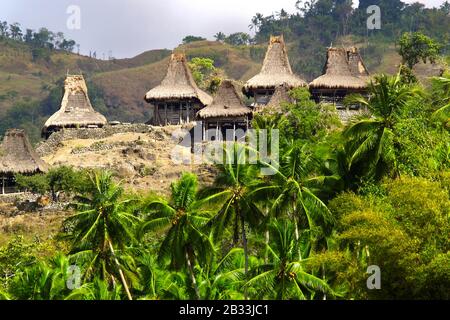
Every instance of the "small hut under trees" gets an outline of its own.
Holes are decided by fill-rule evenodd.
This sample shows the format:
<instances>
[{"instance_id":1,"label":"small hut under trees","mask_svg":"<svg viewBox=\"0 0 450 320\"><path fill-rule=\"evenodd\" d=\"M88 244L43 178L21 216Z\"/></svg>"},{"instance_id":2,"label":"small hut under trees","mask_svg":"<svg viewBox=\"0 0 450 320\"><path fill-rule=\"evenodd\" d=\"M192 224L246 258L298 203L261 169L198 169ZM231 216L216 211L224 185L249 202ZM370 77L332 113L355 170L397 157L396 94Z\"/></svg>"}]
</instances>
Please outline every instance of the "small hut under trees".
<instances>
[{"instance_id":1,"label":"small hut under trees","mask_svg":"<svg viewBox=\"0 0 450 320\"><path fill-rule=\"evenodd\" d=\"M317 103L322 101L335 104L338 109L343 107L343 100L348 94L357 93L365 94L368 86L366 80L353 74L351 70L353 69L356 75L356 68L354 67L360 65L355 63L356 60L352 54L352 68L350 65L348 58L348 51L344 48L329 48L327 54L327 60L324 69L323 75L312 81L309 85L312 95Z\"/></svg>"},{"instance_id":2,"label":"small hut under trees","mask_svg":"<svg viewBox=\"0 0 450 320\"><path fill-rule=\"evenodd\" d=\"M95 111L92 106L88 96L88 90L83 75L68 75L65 80L64 93L62 100L60 109L51 116L46 122L42 130L42 136L47 139L52 133L67 128L79 128L102 127L107 123L106 118L100 113Z\"/></svg>"},{"instance_id":3,"label":"small hut under trees","mask_svg":"<svg viewBox=\"0 0 450 320\"><path fill-rule=\"evenodd\" d=\"M271 36L269 44L263 64L261 72L246 82L246 83L243 89L245 95L249 97L254 97L256 105L265 105L268 103L276 88L285 83L289 89L300 87L306 87L307 83L302 79L293 73L290 64L283 36Z\"/></svg>"},{"instance_id":4,"label":"small hut under trees","mask_svg":"<svg viewBox=\"0 0 450 320\"><path fill-rule=\"evenodd\" d=\"M153 105L154 110L152 123L155 125L177 125L191 122L195 120L195 114L202 108L208 105L212 102L212 97L205 92L199 89L188 66L186 58L184 54L174 53L171 57L166 75L160 85L150 90L145 96L145 100Z\"/></svg>"},{"instance_id":5,"label":"small hut under trees","mask_svg":"<svg viewBox=\"0 0 450 320\"><path fill-rule=\"evenodd\" d=\"M224 136L226 140L230 140L230 133L232 133L231 140L235 140L240 138L238 130L245 133L249 126L249 122L252 112L250 108L244 105L233 82L230 80L223 80L219 88L212 103L198 112L197 117L203 121L203 140L212 140L212 136L214 136L215 140L221 140ZM214 134L211 135L209 130L214 130Z\"/></svg>"},{"instance_id":6,"label":"small hut under trees","mask_svg":"<svg viewBox=\"0 0 450 320\"><path fill-rule=\"evenodd\" d=\"M1 193L3 194L16 192L15 174L31 175L48 171L48 165L42 160L40 158L33 149L24 130L15 129L11 129L6 132L2 143L0 146L0 155Z\"/></svg>"},{"instance_id":7,"label":"small hut under trees","mask_svg":"<svg viewBox=\"0 0 450 320\"><path fill-rule=\"evenodd\" d=\"M284 83L284 84L277 86L274 93L270 99L267 105L259 105L255 106L254 112L257 113L269 113L267 114L283 113L282 105L285 103L294 103L295 101L289 94L290 89L288 84Z\"/></svg>"}]
</instances>

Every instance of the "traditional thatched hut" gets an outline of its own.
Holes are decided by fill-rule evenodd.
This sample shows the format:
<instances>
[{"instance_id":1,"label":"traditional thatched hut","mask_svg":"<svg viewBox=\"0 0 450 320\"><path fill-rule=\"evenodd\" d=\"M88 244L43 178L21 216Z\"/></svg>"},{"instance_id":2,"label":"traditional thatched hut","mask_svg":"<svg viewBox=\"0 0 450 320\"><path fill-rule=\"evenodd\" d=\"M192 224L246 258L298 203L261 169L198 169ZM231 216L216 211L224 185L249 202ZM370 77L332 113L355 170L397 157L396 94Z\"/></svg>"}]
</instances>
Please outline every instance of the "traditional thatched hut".
<instances>
[{"instance_id":1,"label":"traditional thatched hut","mask_svg":"<svg viewBox=\"0 0 450 320\"><path fill-rule=\"evenodd\" d=\"M153 124L157 125L180 124L190 122L194 120L196 112L202 108L208 105L212 102L212 98L206 93L198 88L188 67L185 55L177 53L171 56L166 76L163 80L160 85L150 90L145 96L145 100L154 106Z\"/></svg>"},{"instance_id":2,"label":"traditional thatched hut","mask_svg":"<svg viewBox=\"0 0 450 320\"><path fill-rule=\"evenodd\" d=\"M328 48L327 59L324 70L324 74L313 81L309 84L311 92L316 101L325 101L340 104L345 96L351 93L365 93L367 89L367 85L366 81L352 74L347 54L347 50L343 48Z\"/></svg>"},{"instance_id":3,"label":"traditional thatched hut","mask_svg":"<svg viewBox=\"0 0 450 320\"><path fill-rule=\"evenodd\" d=\"M269 46L266 53L261 72L249 80L248 80L243 89L244 93L248 96L252 96L255 98L256 104L267 104L274 92L276 87L285 83L291 89L297 87L306 87L307 83L299 77L293 73L289 61L286 48L284 41L283 36L272 36L270 39Z\"/></svg>"},{"instance_id":4,"label":"traditional thatched hut","mask_svg":"<svg viewBox=\"0 0 450 320\"><path fill-rule=\"evenodd\" d=\"M64 94L62 100L60 109L47 120L42 130L42 136L47 138L54 132L66 128L95 127L103 127L107 122L106 118L101 114L95 111L92 106L88 96L88 91L83 75L68 75L65 81Z\"/></svg>"},{"instance_id":5,"label":"traditional thatched hut","mask_svg":"<svg viewBox=\"0 0 450 320\"><path fill-rule=\"evenodd\" d=\"M231 80L223 80L212 103L198 112L197 117L203 121L203 139L207 140L211 138L207 131L212 129L215 130L214 137L219 140L223 137L227 137L227 129L230 136L231 132L235 138L236 136L236 130L240 129L244 131L248 129L249 123L249 118L253 111L248 107L244 105L239 95L235 86Z\"/></svg>"},{"instance_id":6,"label":"traditional thatched hut","mask_svg":"<svg viewBox=\"0 0 450 320\"><path fill-rule=\"evenodd\" d=\"M256 113L266 112L270 114L275 113L282 113L283 111L281 107L283 103L294 103L294 100L289 94L290 89L288 84L284 83L284 84L277 86L274 93L269 101L267 105L257 105L254 110L255 114Z\"/></svg>"},{"instance_id":7,"label":"traditional thatched hut","mask_svg":"<svg viewBox=\"0 0 450 320\"><path fill-rule=\"evenodd\" d=\"M42 160L38 156L33 149L24 130L15 129L11 129L6 132L2 143L0 146L0 156L1 194L16 192L14 174L23 174L30 175L42 172L46 172L48 168L47 164Z\"/></svg>"}]
</instances>

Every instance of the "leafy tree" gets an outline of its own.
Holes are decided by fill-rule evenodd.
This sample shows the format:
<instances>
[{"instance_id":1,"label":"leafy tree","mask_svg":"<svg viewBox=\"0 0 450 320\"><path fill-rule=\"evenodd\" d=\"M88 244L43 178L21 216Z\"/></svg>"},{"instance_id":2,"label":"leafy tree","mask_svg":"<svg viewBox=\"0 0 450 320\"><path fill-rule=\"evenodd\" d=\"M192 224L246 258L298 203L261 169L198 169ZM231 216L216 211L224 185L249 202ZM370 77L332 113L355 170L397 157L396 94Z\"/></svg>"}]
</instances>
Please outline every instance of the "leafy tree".
<instances>
[{"instance_id":1,"label":"leafy tree","mask_svg":"<svg viewBox=\"0 0 450 320\"><path fill-rule=\"evenodd\" d=\"M51 193L54 201L58 200L57 199L57 194L62 191L70 194L70 193L78 191L78 192L82 192L83 188L85 188L87 183L86 178L82 172L76 172L72 167L64 166L59 167L50 169L46 176Z\"/></svg>"},{"instance_id":2,"label":"leafy tree","mask_svg":"<svg viewBox=\"0 0 450 320\"><path fill-rule=\"evenodd\" d=\"M214 60L209 58L194 57L188 64L192 72L195 81L199 87L208 91L211 93L215 93L220 85L222 78L222 70L214 66Z\"/></svg>"},{"instance_id":3,"label":"leafy tree","mask_svg":"<svg viewBox=\"0 0 450 320\"><path fill-rule=\"evenodd\" d=\"M402 57L404 65L405 63L411 70L419 61L434 63L439 54L441 46L437 42L420 32L413 33L404 33L399 41L399 53Z\"/></svg>"},{"instance_id":4,"label":"leafy tree","mask_svg":"<svg viewBox=\"0 0 450 320\"><path fill-rule=\"evenodd\" d=\"M207 39L199 36L195 36L189 35L182 39L183 44L186 44L199 41L204 41Z\"/></svg>"},{"instance_id":5,"label":"leafy tree","mask_svg":"<svg viewBox=\"0 0 450 320\"><path fill-rule=\"evenodd\" d=\"M9 28L10 32L10 36L13 40L17 40L18 41L22 40L22 38L23 34L19 23L12 23Z\"/></svg>"},{"instance_id":6,"label":"leafy tree","mask_svg":"<svg viewBox=\"0 0 450 320\"><path fill-rule=\"evenodd\" d=\"M49 191L49 185L45 175L43 174L38 174L29 176L25 175L18 174L15 177L17 185L20 190L25 190L42 195Z\"/></svg>"},{"instance_id":7,"label":"leafy tree","mask_svg":"<svg viewBox=\"0 0 450 320\"><path fill-rule=\"evenodd\" d=\"M225 42L231 45L235 46L239 46L246 45L250 44L251 40L251 36L246 33L241 32L237 32L237 33L230 34L225 40Z\"/></svg>"},{"instance_id":8,"label":"leafy tree","mask_svg":"<svg viewBox=\"0 0 450 320\"><path fill-rule=\"evenodd\" d=\"M216 40L216 41L220 42L224 42L226 38L226 36L223 32L219 32L215 34L214 37Z\"/></svg>"},{"instance_id":9,"label":"leafy tree","mask_svg":"<svg viewBox=\"0 0 450 320\"><path fill-rule=\"evenodd\" d=\"M6 38L9 37L9 32L8 23L5 21L0 21L0 37Z\"/></svg>"}]
</instances>

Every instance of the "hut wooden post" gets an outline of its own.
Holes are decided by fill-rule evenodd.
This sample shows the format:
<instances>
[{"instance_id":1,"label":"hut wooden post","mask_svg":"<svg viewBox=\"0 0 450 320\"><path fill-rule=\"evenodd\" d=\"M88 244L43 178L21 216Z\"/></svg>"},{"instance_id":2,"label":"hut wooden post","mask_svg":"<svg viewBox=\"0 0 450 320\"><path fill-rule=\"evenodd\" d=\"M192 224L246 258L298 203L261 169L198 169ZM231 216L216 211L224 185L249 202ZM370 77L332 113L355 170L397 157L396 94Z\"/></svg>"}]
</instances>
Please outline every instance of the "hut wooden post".
<instances>
[{"instance_id":1,"label":"hut wooden post","mask_svg":"<svg viewBox=\"0 0 450 320\"><path fill-rule=\"evenodd\" d=\"M186 107L187 119L187 123L191 122L190 121L190 116L189 118L190 112L190 103L188 102Z\"/></svg>"},{"instance_id":2,"label":"hut wooden post","mask_svg":"<svg viewBox=\"0 0 450 320\"><path fill-rule=\"evenodd\" d=\"M202 135L202 139L203 141L207 140L206 133L206 127L207 123L208 122L204 121L202 123L202 130L203 134Z\"/></svg>"},{"instance_id":3,"label":"hut wooden post","mask_svg":"<svg viewBox=\"0 0 450 320\"><path fill-rule=\"evenodd\" d=\"M5 194L5 178L3 174L2 179L2 194Z\"/></svg>"},{"instance_id":4,"label":"hut wooden post","mask_svg":"<svg viewBox=\"0 0 450 320\"><path fill-rule=\"evenodd\" d=\"M220 122L216 121L216 139L217 141L221 140L219 138L219 123Z\"/></svg>"},{"instance_id":5,"label":"hut wooden post","mask_svg":"<svg viewBox=\"0 0 450 320\"><path fill-rule=\"evenodd\" d=\"M168 121L167 116L167 103L164 104L164 108L165 116L164 114L165 119L164 121L164 125L167 125Z\"/></svg>"}]
</instances>

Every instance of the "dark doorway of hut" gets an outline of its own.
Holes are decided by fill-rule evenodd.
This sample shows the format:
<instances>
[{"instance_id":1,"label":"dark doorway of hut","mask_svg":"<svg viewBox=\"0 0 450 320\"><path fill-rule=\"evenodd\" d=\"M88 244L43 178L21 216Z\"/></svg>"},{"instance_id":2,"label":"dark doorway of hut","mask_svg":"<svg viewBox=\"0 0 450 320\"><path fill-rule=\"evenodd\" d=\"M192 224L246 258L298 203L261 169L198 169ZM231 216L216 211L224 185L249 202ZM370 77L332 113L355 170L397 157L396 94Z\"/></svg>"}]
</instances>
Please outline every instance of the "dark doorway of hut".
<instances>
[{"instance_id":1,"label":"dark doorway of hut","mask_svg":"<svg viewBox=\"0 0 450 320\"><path fill-rule=\"evenodd\" d=\"M1 194L3 195L8 194L17 193L18 191L16 184L15 177L11 175L5 175L1 177L0 184Z\"/></svg>"}]
</instances>

